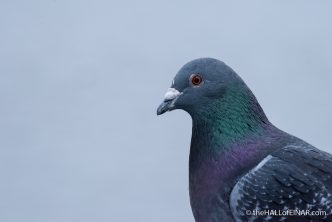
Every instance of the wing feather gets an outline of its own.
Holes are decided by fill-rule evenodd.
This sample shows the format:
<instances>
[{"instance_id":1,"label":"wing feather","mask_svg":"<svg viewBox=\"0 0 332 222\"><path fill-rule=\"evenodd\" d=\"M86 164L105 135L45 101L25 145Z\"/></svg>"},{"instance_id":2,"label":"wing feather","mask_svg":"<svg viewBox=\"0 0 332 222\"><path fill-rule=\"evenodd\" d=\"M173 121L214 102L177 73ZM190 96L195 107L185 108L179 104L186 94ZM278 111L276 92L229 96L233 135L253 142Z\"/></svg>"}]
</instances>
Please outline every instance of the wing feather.
<instances>
[{"instance_id":1,"label":"wing feather","mask_svg":"<svg viewBox=\"0 0 332 222\"><path fill-rule=\"evenodd\" d=\"M332 221L332 183L331 179L332 171L332 161L331 154L322 152L313 147L299 146L287 146L273 153L267 157L258 165L242 177L241 177L232 190L230 197L230 206L233 214L236 221L285 221L288 217L295 221ZM327 215L315 216L295 216L291 217L287 216L255 215L248 215L248 211L252 212L263 211L268 212L265 210L280 212L284 212L288 210L295 210L324 211Z\"/></svg>"}]
</instances>

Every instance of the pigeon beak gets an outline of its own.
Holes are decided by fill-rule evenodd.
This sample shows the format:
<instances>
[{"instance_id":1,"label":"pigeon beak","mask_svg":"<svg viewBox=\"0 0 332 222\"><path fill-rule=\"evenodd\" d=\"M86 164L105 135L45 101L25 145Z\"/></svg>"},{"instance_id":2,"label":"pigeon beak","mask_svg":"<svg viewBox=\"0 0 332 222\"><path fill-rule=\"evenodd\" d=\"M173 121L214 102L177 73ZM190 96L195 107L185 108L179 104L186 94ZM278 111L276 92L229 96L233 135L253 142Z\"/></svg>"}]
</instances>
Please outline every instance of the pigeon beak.
<instances>
[{"instance_id":1,"label":"pigeon beak","mask_svg":"<svg viewBox=\"0 0 332 222\"><path fill-rule=\"evenodd\" d=\"M178 98L182 93L181 93L177 90L174 88L169 88L164 97L164 100L158 108L157 111L157 115L160 115L168 111L174 110L175 106L174 104Z\"/></svg>"}]
</instances>

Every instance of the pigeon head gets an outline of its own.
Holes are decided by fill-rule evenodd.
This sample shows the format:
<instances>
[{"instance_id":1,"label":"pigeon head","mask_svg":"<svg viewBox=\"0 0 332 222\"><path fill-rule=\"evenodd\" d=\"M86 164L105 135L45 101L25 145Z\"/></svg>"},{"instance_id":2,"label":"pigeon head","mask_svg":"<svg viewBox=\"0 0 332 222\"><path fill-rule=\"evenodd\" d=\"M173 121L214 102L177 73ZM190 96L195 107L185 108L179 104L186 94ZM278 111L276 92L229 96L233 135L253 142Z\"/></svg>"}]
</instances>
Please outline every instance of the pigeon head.
<instances>
[{"instance_id":1,"label":"pigeon head","mask_svg":"<svg viewBox=\"0 0 332 222\"><path fill-rule=\"evenodd\" d=\"M164 100L157 110L157 114L159 115L175 109L182 109L190 113L198 109L210 100L222 98L227 88L236 81L232 70L222 62L215 59L207 58L202 58L191 61L183 66L176 75L169 90L166 92Z\"/></svg>"},{"instance_id":2,"label":"pigeon head","mask_svg":"<svg viewBox=\"0 0 332 222\"><path fill-rule=\"evenodd\" d=\"M228 66L224 62L211 58L201 58L192 61L184 65L178 72L175 77L169 90L166 92L164 100L157 110L157 115L176 109L182 109L188 112L193 117L206 113L208 108L209 113L216 113L219 115L231 115L235 117L238 114L243 117L247 114L251 119L253 115L260 115L260 118L266 118L255 97L241 78Z\"/></svg>"}]
</instances>

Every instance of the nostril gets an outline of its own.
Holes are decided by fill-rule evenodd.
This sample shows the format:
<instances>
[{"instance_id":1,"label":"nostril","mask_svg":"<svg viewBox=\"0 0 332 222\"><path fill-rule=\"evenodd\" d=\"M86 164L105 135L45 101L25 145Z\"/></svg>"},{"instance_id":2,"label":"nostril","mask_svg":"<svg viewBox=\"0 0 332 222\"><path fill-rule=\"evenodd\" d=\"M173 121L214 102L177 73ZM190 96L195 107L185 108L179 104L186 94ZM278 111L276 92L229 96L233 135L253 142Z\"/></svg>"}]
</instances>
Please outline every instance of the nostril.
<instances>
[{"instance_id":1,"label":"nostril","mask_svg":"<svg viewBox=\"0 0 332 222\"><path fill-rule=\"evenodd\" d=\"M181 94L179 91L173 88L169 88L164 97L164 101L167 101L172 100L177 97L177 96Z\"/></svg>"}]
</instances>

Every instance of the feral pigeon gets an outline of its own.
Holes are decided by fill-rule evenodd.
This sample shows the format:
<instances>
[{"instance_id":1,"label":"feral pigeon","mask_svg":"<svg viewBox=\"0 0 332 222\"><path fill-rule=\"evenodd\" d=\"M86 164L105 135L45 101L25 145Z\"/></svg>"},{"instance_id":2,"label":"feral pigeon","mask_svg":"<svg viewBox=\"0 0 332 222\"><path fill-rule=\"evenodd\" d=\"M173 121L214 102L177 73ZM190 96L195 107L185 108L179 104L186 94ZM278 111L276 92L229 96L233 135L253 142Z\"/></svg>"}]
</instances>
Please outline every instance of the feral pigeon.
<instances>
[{"instance_id":1,"label":"feral pigeon","mask_svg":"<svg viewBox=\"0 0 332 222\"><path fill-rule=\"evenodd\" d=\"M162 103L157 110L158 115L176 109L182 109L189 113L192 118L192 134L189 161L189 184L190 202L193 214L196 222L268 221L332 221L332 155L316 148L304 141L277 128L269 121L260 105L252 92L245 83L231 68L221 61L210 58L200 58L192 61L184 65L176 75Z\"/></svg>"}]
</instances>

